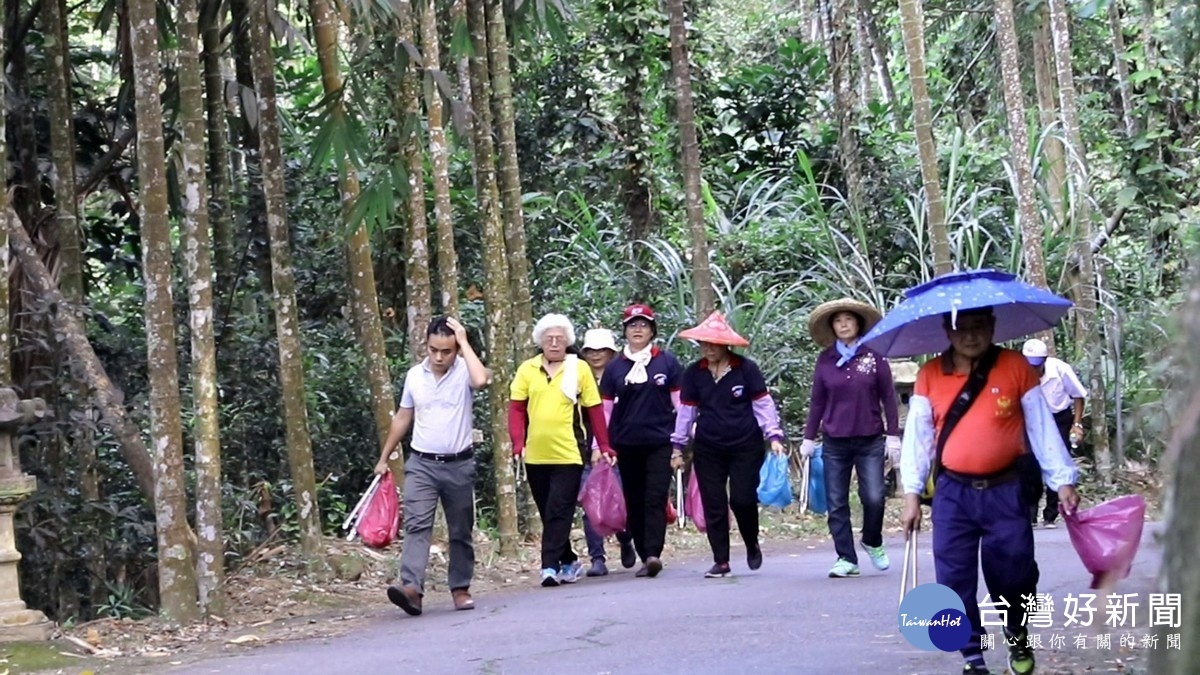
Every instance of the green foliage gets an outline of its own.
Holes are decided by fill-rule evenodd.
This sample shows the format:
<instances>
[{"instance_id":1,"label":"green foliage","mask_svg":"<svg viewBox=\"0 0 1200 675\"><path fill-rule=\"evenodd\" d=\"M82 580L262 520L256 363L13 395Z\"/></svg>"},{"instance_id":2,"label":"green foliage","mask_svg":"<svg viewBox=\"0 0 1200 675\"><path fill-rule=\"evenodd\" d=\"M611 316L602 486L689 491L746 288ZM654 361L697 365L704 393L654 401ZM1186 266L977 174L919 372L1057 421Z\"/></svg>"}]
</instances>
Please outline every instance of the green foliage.
<instances>
[{"instance_id":1,"label":"green foliage","mask_svg":"<svg viewBox=\"0 0 1200 675\"><path fill-rule=\"evenodd\" d=\"M813 38L811 4L775 0L707 0L688 4L694 96L702 146L704 204L718 305L752 344L747 352L761 363L793 437L805 419L815 347L806 331L807 314L822 301L849 295L887 309L906 288L933 276L932 258L910 117L912 99L893 4L874 6L897 98L894 108L870 97L859 102L854 122L867 181L864 214L849 210L830 107L827 45ZM509 7L517 131L535 312L564 311L581 327L619 325L620 309L634 299L652 304L659 314L660 340L687 362L698 355L677 333L694 323L691 249L685 227L666 17L652 0L534 0ZM1092 227L1111 236L1099 246L1101 322L1110 341L1101 364L1087 364L1066 323L1055 337L1082 370L1099 368L1109 384L1111 427L1119 421L1129 457L1155 460L1177 414L1165 394L1173 386L1172 315L1200 243L1196 1L1186 0L1147 22L1130 2L1124 20L1137 132L1127 136L1115 84L1107 3L1073 4L1072 41L1092 194L1067 193L1067 219L1056 222L1049 194L1040 194L1047 272L1055 291L1068 292L1082 223L1076 222L1083 199L1091 199ZM362 355L348 320L344 225L337 180L349 165L363 184L349 225L366 225L374 241L385 337L396 382L407 367L404 202L410 177L398 150L423 124L398 112L399 67L412 57L394 38L394 6L375 0L352 1L342 91L324 94L317 60L296 28L298 8L281 7L277 73L286 147L288 202L302 334L309 424L326 531L332 534L367 483L378 450ZM22 464L42 486L18 512L24 599L61 620L140 615L157 604L154 521L111 436L62 391L62 416L31 427L21 442ZM241 145L242 120L254 115L253 89L230 81L234 155L245 162L235 176L236 278L217 288L225 538L231 564L266 541L286 541L295 535L280 403L269 262L254 153ZM952 257L958 268L989 266L1021 271L1023 235L1016 229L991 5L973 0L927 5L927 63ZM146 428L148 416L135 160L127 150L82 204L89 336L134 423ZM132 121L132 83L122 77L115 2L73 6L71 47L78 169L87 178ZM36 21L12 51L9 129L14 171L9 185L39 243L53 247L43 37ZM481 352L485 324L478 221L467 137L452 127L451 189L464 321ZM48 308L29 301L16 340L23 387L56 393L66 367L37 315ZM186 447L193 440L185 287L175 286ZM478 451L479 527L496 532L490 431ZM95 447L101 500L84 502L79 443ZM441 17L445 65L471 50L465 27ZM178 143L175 65L166 63L167 140ZM465 119L445 69L425 80ZM1036 176L1046 175L1042 146L1062 129L1034 127ZM1025 58L1035 15L1025 10L1017 22ZM490 430L485 394L477 397L475 428ZM649 233L634 241L638 207L649 211ZM92 578L87 559L104 558L105 579ZM175 46L174 24L164 21L164 46Z\"/></svg>"}]
</instances>

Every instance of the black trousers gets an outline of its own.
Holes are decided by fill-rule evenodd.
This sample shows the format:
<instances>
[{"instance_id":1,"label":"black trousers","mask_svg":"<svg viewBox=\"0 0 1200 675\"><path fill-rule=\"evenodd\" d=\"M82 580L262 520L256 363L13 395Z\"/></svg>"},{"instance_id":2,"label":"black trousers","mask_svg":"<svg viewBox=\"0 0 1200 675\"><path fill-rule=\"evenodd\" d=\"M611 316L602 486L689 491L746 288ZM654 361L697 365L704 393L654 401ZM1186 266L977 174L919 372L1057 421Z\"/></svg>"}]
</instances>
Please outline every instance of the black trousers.
<instances>
[{"instance_id":1,"label":"black trousers","mask_svg":"<svg viewBox=\"0 0 1200 675\"><path fill-rule=\"evenodd\" d=\"M748 550L757 550L759 529L757 491L760 469L766 453L760 444L742 448L717 448L703 446L697 443L694 447L693 461L707 525L707 536L715 563L724 564L730 561L730 525L728 515L731 509Z\"/></svg>"},{"instance_id":2,"label":"black trousers","mask_svg":"<svg viewBox=\"0 0 1200 675\"><path fill-rule=\"evenodd\" d=\"M538 510L542 525L541 568L559 570L562 565L575 562L577 557L571 546L570 537L583 469L583 464L525 464L530 490Z\"/></svg>"},{"instance_id":3,"label":"black trousers","mask_svg":"<svg viewBox=\"0 0 1200 675\"><path fill-rule=\"evenodd\" d=\"M1041 470L1035 458L1030 454L1026 467L1030 474L1026 480L1030 486L1026 493L1031 522L1036 524L1038 520L1038 508L1043 492L1045 496L1045 505L1042 511L1042 521L1050 523L1055 522L1058 516L1059 498L1057 492L1045 486L1042 481ZM1063 410L1053 414L1056 426L1059 431L1065 446L1070 450L1069 436L1074 420L1073 408L1069 407Z\"/></svg>"},{"instance_id":4,"label":"black trousers","mask_svg":"<svg viewBox=\"0 0 1200 675\"><path fill-rule=\"evenodd\" d=\"M619 446L614 448L617 452L627 513L627 532L632 536L636 552L643 561L651 557L661 557L665 540L666 524L666 508L672 471L670 465L671 445L667 443L655 446Z\"/></svg>"}]
</instances>

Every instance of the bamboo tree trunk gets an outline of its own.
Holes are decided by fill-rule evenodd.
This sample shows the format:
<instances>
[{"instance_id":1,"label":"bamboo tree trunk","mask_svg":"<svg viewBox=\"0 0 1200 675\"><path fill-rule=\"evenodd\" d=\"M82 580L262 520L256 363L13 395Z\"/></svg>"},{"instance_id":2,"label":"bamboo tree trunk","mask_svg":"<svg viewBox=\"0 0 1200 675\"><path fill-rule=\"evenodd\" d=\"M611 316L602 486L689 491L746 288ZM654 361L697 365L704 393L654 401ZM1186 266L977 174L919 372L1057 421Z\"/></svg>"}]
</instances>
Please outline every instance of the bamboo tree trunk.
<instances>
[{"instance_id":1,"label":"bamboo tree trunk","mask_svg":"<svg viewBox=\"0 0 1200 675\"><path fill-rule=\"evenodd\" d=\"M231 289L234 285L233 236L231 189L231 172L229 152L229 132L226 114L225 84L221 67L222 40L221 35L222 20L225 14L225 4L219 0L202 0L204 10L201 14L207 121L208 163L208 181L211 191L208 207L212 231L213 250L215 255L215 276L218 287Z\"/></svg>"},{"instance_id":2,"label":"bamboo tree trunk","mask_svg":"<svg viewBox=\"0 0 1200 675\"><path fill-rule=\"evenodd\" d=\"M657 28L647 17L662 17L658 11L647 12L646 0L615 0L606 6L605 19L606 48L605 57L612 63L620 77L620 111L614 121L618 132L619 155L616 159L621 167L619 174L622 205L628 225L627 234L630 244L630 261L635 265L634 293L647 296L655 283L650 271L650 253L645 244L657 233L659 220L650 189L651 140L647 136L646 114L643 99L646 95L647 49L641 36Z\"/></svg>"},{"instance_id":3,"label":"bamboo tree trunk","mask_svg":"<svg viewBox=\"0 0 1200 675\"><path fill-rule=\"evenodd\" d=\"M617 121L625 154L622 188L624 209L630 224L630 237L633 242L648 241L658 230L658 215L654 209L649 188L648 143L644 130L645 118L643 103L645 77L643 61L640 53L629 57L625 65L626 75L622 88L622 115ZM637 50L639 45L633 42L625 44L626 49Z\"/></svg>"},{"instance_id":4,"label":"bamboo tree trunk","mask_svg":"<svg viewBox=\"0 0 1200 675\"><path fill-rule=\"evenodd\" d=\"M85 303L80 221L78 216L73 111L70 95L70 57L65 3L61 0L44 0L41 17L44 21L44 45L47 53L46 92L49 111L50 133L58 258L59 286L69 303L66 308L82 308ZM66 440L72 455L78 459L80 472L80 493L84 500L94 504L99 502L100 494L94 436L86 424L72 426L66 439L50 441L57 446ZM91 413L87 405L88 395L84 382L70 378L60 381L60 391L69 395L54 397L60 419L71 419L72 408ZM103 599L106 564L102 547L97 546L87 557L86 565L90 573L89 594L94 601ZM61 494L61 476L56 475L50 488ZM72 592L68 601L71 606L78 606L78 593ZM61 462L52 462L57 466L65 468Z\"/></svg>"},{"instance_id":5,"label":"bamboo tree trunk","mask_svg":"<svg viewBox=\"0 0 1200 675\"><path fill-rule=\"evenodd\" d=\"M1108 8L1108 15L1114 50L1114 67L1121 103L1124 126L1126 137L1130 139L1134 138L1138 132L1138 126L1133 107L1129 68L1123 29L1122 18L1123 13L1121 0L1110 0Z\"/></svg>"},{"instance_id":6,"label":"bamboo tree trunk","mask_svg":"<svg viewBox=\"0 0 1200 675\"><path fill-rule=\"evenodd\" d=\"M437 261L440 295L440 306L444 314L458 316L459 281L450 189L449 168L450 152L443 124L443 104L441 95L436 86L425 86L426 117L429 134L429 149L432 167L432 179L437 238ZM421 46L427 72L440 71L440 57L436 7L433 0L423 0L420 22Z\"/></svg>"},{"instance_id":7,"label":"bamboo tree trunk","mask_svg":"<svg viewBox=\"0 0 1200 675\"><path fill-rule=\"evenodd\" d=\"M507 426L508 387L513 374L512 357L511 286L507 277L506 244L501 219L489 107L491 96L487 59L486 14L483 0L467 0L468 20L473 49L470 59L470 80L475 118L474 129L477 205L482 227L483 259L485 279L485 306L487 314L487 354L492 374L489 396L498 523L501 555L515 554L518 541L517 511L511 449Z\"/></svg>"},{"instance_id":8,"label":"bamboo tree trunk","mask_svg":"<svg viewBox=\"0 0 1200 675\"><path fill-rule=\"evenodd\" d=\"M182 445L182 425L172 298L172 256L168 209L162 109L160 99L160 73L156 6L153 0L128 0L134 72L142 259L145 288L145 317L149 379L150 437L154 450L156 519L159 589L161 611L174 621L189 622L197 617L197 591L194 549L187 540L187 506Z\"/></svg>"},{"instance_id":9,"label":"bamboo tree trunk","mask_svg":"<svg viewBox=\"0 0 1200 675\"><path fill-rule=\"evenodd\" d=\"M188 294L192 358L191 379L195 420L196 528L198 534L196 568L200 609L207 613L223 614L224 610L224 558L221 465L214 316L212 238L209 228L208 189L206 174L206 126L203 90L203 50L200 39L198 0L179 0L177 25L179 40L178 74L180 104L179 117L183 129L182 190L184 215L183 258Z\"/></svg>"},{"instance_id":10,"label":"bamboo tree trunk","mask_svg":"<svg viewBox=\"0 0 1200 675\"><path fill-rule=\"evenodd\" d=\"M1139 70L1152 71L1157 68L1158 56L1158 46L1155 33L1156 13L1156 0L1141 0L1140 22L1143 56L1142 64ZM1155 137L1158 127L1158 121L1155 107L1151 106L1146 110L1141 126L1149 137ZM1159 97L1158 87L1156 79L1151 79L1143 83L1143 97ZM1154 145L1153 150L1155 158L1158 162L1163 162L1163 145L1160 141Z\"/></svg>"},{"instance_id":11,"label":"bamboo tree trunk","mask_svg":"<svg viewBox=\"0 0 1200 675\"><path fill-rule=\"evenodd\" d=\"M1167 520L1163 542L1164 547L1160 578L1160 589L1181 595L1178 628L1172 631L1180 634L1180 649L1154 649L1149 670L1157 675L1191 675L1200 661L1200 576L1200 566L1195 564L1195 554L1200 548L1200 529L1195 526L1194 515L1200 511L1200 490L1195 489L1200 482L1200 361L1194 346L1200 343L1200 275L1194 270L1188 304L1177 313L1181 321L1182 335L1177 348L1184 358L1186 388L1177 393L1180 414L1161 465L1169 479L1164 508Z\"/></svg>"},{"instance_id":12,"label":"bamboo tree trunk","mask_svg":"<svg viewBox=\"0 0 1200 675\"><path fill-rule=\"evenodd\" d=\"M1101 475L1108 477L1113 463L1109 444L1106 408L1107 401L1103 375L1104 339L1096 294L1098 285L1092 246L1092 220L1090 175L1079 125L1077 99L1072 63L1069 24L1065 0L1048 0L1063 124L1068 137L1069 165L1077 182L1075 206L1076 240L1079 263L1079 279L1076 285L1077 309L1076 315L1078 340L1087 352L1090 377L1090 401L1094 455Z\"/></svg>"},{"instance_id":13,"label":"bamboo tree trunk","mask_svg":"<svg viewBox=\"0 0 1200 675\"><path fill-rule=\"evenodd\" d=\"M399 104L403 129L407 134L402 145L407 167L407 205L409 232L405 270L405 282L407 301L407 322L409 347L415 361L422 359L426 352L426 333L432 317L432 290L429 262L427 216L425 204L424 156L421 134L421 107L420 98L421 68L402 47L397 49L400 60L397 75L401 80ZM397 0L399 40L415 49L414 17L410 0Z\"/></svg>"},{"instance_id":14,"label":"bamboo tree trunk","mask_svg":"<svg viewBox=\"0 0 1200 675\"><path fill-rule=\"evenodd\" d=\"M856 0L860 21L864 24L875 68L875 74L882 92L884 101L889 109L894 131L899 133L904 129L898 109L894 83L891 77L889 67L889 50L880 35L878 24L872 4L863 0Z\"/></svg>"},{"instance_id":15,"label":"bamboo tree trunk","mask_svg":"<svg viewBox=\"0 0 1200 675\"><path fill-rule=\"evenodd\" d=\"M257 88L261 171L270 249L272 292L279 354L281 392L287 451L302 551L314 563L321 546L321 527L305 398L305 382L287 216L285 184L274 76L274 61L269 30L272 7L264 2L251 16L249 22L251 61Z\"/></svg>"},{"instance_id":16,"label":"bamboo tree trunk","mask_svg":"<svg viewBox=\"0 0 1200 675\"><path fill-rule=\"evenodd\" d=\"M932 249L935 273L940 276L953 270L945 221L945 208L940 184L937 151L932 129L932 110L927 85L925 62L924 22L922 0L901 0L899 5L901 16L901 28L911 84L914 124L926 204L926 218Z\"/></svg>"},{"instance_id":17,"label":"bamboo tree trunk","mask_svg":"<svg viewBox=\"0 0 1200 675\"><path fill-rule=\"evenodd\" d=\"M473 110L472 89L469 56L463 55L455 63L459 87L459 97L463 105L469 110ZM479 185L479 179L476 173L477 165L474 154L474 114L463 115L464 121L461 131L465 135L464 143L470 151L471 161L472 185ZM454 31L465 31L469 38L469 31L466 0L451 0L451 19Z\"/></svg>"},{"instance_id":18,"label":"bamboo tree trunk","mask_svg":"<svg viewBox=\"0 0 1200 675\"><path fill-rule=\"evenodd\" d=\"M498 0L485 0L488 25L488 42L499 143L499 176L509 270L513 291L513 321L518 355L532 356L532 344L528 338L533 326L528 257L526 247L526 236L516 142L515 118L506 26L502 2Z\"/></svg>"},{"instance_id":19,"label":"bamboo tree trunk","mask_svg":"<svg viewBox=\"0 0 1200 675\"><path fill-rule=\"evenodd\" d=\"M46 59L44 78L50 138L51 180L54 196L54 217L51 251L57 254L59 287L70 302L62 311L82 309L84 299L80 237L80 225L78 221L73 113L70 92L70 57L66 26L66 9L64 0L43 0L40 14ZM46 438L40 445L44 450L45 459L42 463L48 479L44 487L57 499L66 499L67 456L77 457L80 465L81 493L86 501L95 504L99 497L92 435L88 432L86 424L71 424L67 429ZM77 380L60 378L48 391L50 402L60 419L71 420L76 409L86 410L87 393ZM75 589L65 590L62 581L63 560L54 557L48 570L51 586L59 588L56 614L70 615L78 612L79 594ZM103 565L102 546L86 557L91 579L89 592L98 588L106 576ZM47 357L60 363L65 359L57 349L47 349Z\"/></svg>"},{"instance_id":20,"label":"bamboo tree trunk","mask_svg":"<svg viewBox=\"0 0 1200 675\"><path fill-rule=\"evenodd\" d=\"M1059 110L1055 92L1056 88L1054 70L1053 44L1050 35L1048 11L1043 7L1036 12L1037 26L1032 40L1034 66L1040 125L1042 129L1042 148L1044 172L1044 184L1055 220L1055 228L1066 227L1066 171L1064 149L1060 132L1047 133L1059 120Z\"/></svg>"},{"instance_id":21,"label":"bamboo tree trunk","mask_svg":"<svg viewBox=\"0 0 1200 675\"><path fill-rule=\"evenodd\" d=\"M372 411L379 443L386 441L395 401L380 318L370 240L365 225L352 229L346 248L350 278L352 323L365 358L367 377L371 391ZM330 118L340 125L345 123L346 118L342 92L343 83L338 55L338 20L328 0L308 0L324 91L332 107ZM343 163L339 174L343 224L349 228L352 208L360 193L360 185L356 169L348 161ZM392 468L396 476L403 475L403 453L397 453L397 461Z\"/></svg>"},{"instance_id":22,"label":"bamboo tree trunk","mask_svg":"<svg viewBox=\"0 0 1200 675\"><path fill-rule=\"evenodd\" d=\"M856 104L853 83L853 56L849 7L850 0L826 0L828 28L828 42L831 83L834 95L834 113L838 128L838 153L846 188L846 200L852 213L857 216L865 215L865 202L861 161L861 150L855 125L855 110Z\"/></svg>"},{"instance_id":23,"label":"bamboo tree trunk","mask_svg":"<svg viewBox=\"0 0 1200 675\"><path fill-rule=\"evenodd\" d=\"M846 8L847 16L847 22L850 26L852 31L852 52L858 65L856 78L857 86L857 101L862 102L870 101L874 96L875 83L872 81L876 67L874 60L874 54L870 46L870 40L867 30L866 22L862 20L859 6L859 0L849 0L850 5ZM848 17L854 17L853 21Z\"/></svg>"},{"instance_id":24,"label":"bamboo tree trunk","mask_svg":"<svg viewBox=\"0 0 1200 675\"><path fill-rule=\"evenodd\" d=\"M53 170L52 182L55 201L56 239L58 244L59 284L65 296L77 305L83 301L82 259L76 203L75 153L73 115L70 93L69 48L66 42L65 9L64 0L42 0L42 10L44 45L47 57L46 78L46 96L49 112L51 155Z\"/></svg>"},{"instance_id":25,"label":"bamboo tree trunk","mask_svg":"<svg viewBox=\"0 0 1200 675\"><path fill-rule=\"evenodd\" d=\"M1020 76L1017 35L1015 28L1012 0L995 0L996 37L1000 60L1010 143L1010 159L1015 177L1015 189L1020 227L1022 233L1025 275L1029 282L1041 288L1047 288L1044 259L1042 223L1038 217L1029 151L1029 145L1025 117L1026 110ZM1052 346L1053 336L1048 333L1046 337Z\"/></svg>"},{"instance_id":26,"label":"bamboo tree trunk","mask_svg":"<svg viewBox=\"0 0 1200 675\"><path fill-rule=\"evenodd\" d=\"M691 260L697 319L702 319L715 309L715 297L708 254L707 234L701 198L701 170L692 91L683 0L667 0L672 70L675 82L676 116L680 135L686 218L691 240Z\"/></svg>"}]
</instances>

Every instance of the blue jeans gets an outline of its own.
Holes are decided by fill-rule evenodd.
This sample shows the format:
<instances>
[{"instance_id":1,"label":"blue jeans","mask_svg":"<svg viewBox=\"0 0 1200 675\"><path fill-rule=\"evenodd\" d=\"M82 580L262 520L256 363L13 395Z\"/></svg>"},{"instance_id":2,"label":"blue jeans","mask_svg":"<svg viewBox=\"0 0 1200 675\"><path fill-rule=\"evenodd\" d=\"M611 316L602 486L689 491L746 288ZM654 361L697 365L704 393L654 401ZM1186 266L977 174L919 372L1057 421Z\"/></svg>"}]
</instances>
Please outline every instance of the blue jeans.
<instances>
[{"instance_id":1,"label":"blue jeans","mask_svg":"<svg viewBox=\"0 0 1200 675\"><path fill-rule=\"evenodd\" d=\"M828 524L838 557L857 564L849 501L851 470L855 470L858 477L858 490L863 512L862 540L865 545L874 547L883 545L882 530L884 511L884 435L868 436L835 438L827 436L823 442L822 454L828 506Z\"/></svg>"},{"instance_id":2,"label":"blue jeans","mask_svg":"<svg viewBox=\"0 0 1200 675\"><path fill-rule=\"evenodd\" d=\"M606 561L606 556L604 548L604 538L597 533L592 526L585 511L582 517L583 528L587 545L589 558L593 561L597 560ZM580 484L581 489L589 477L592 467L590 463L585 463ZM626 530L615 534L621 545L631 540L631 536ZM614 465L613 470L616 477L620 480L619 468Z\"/></svg>"}]
</instances>

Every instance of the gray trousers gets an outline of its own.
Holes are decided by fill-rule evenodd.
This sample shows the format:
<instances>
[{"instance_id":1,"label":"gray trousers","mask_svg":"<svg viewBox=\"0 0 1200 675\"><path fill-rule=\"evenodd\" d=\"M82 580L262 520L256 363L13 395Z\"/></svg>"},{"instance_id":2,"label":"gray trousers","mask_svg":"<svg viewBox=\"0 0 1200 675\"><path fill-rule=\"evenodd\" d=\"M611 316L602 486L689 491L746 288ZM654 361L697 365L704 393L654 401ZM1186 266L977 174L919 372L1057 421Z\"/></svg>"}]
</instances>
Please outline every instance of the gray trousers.
<instances>
[{"instance_id":1,"label":"gray trousers","mask_svg":"<svg viewBox=\"0 0 1200 675\"><path fill-rule=\"evenodd\" d=\"M423 458L414 454L405 462L405 478L403 492L405 533L400 562L400 576L403 585L413 587L423 594L437 503L441 500L446 517L449 540L449 560L448 583L451 590L470 587L474 564L473 534L474 520L473 494L475 477L475 463L473 459L444 463Z\"/></svg>"}]
</instances>

